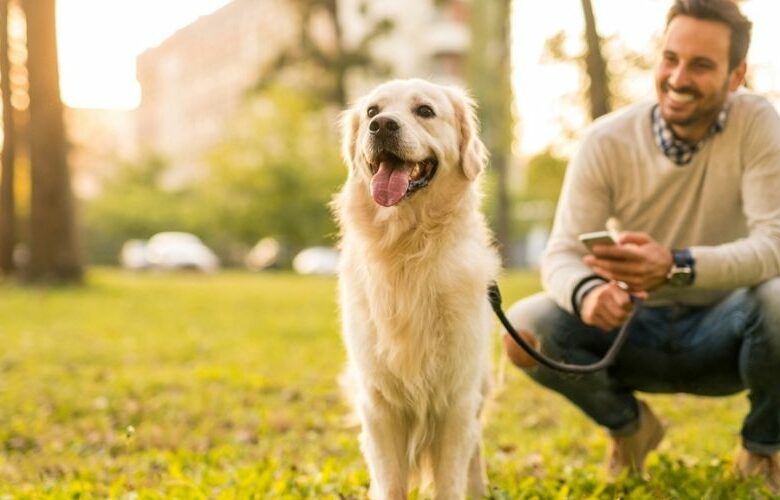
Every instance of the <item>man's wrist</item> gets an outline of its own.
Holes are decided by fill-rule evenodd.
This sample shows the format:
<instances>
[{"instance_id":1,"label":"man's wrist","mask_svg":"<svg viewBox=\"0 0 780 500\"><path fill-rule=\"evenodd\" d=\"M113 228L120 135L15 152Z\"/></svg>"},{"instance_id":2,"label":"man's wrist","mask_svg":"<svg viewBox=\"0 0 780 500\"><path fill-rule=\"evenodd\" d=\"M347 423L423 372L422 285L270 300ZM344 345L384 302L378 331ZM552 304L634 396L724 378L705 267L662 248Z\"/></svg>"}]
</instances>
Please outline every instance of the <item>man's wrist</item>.
<instances>
[{"instance_id":1,"label":"man's wrist","mask_svg":"<svg viewBox=\"0 0 780 500\"><path fill-rule=\"evenodd\" d=\"M582 303L587 295L597 287L608 282L608 281L597 275L590 275L579 282L575 287L572 294L572 304L575 314L580 318L580 314Z\"/></svg>"},{"instance_id":2,"label":"man's wrist","mask_svg":"<svg viewBox=\"0 0 780 500\"><path fill-rule=\"evenodd\" d=\"M666 276L668 285L676 287L683 287L692 285L695 279L695 261L691 252L687 247L683 249L674 249L671 251L672 257L672 264L670 269Z\"/></svg>"}]
</instances>

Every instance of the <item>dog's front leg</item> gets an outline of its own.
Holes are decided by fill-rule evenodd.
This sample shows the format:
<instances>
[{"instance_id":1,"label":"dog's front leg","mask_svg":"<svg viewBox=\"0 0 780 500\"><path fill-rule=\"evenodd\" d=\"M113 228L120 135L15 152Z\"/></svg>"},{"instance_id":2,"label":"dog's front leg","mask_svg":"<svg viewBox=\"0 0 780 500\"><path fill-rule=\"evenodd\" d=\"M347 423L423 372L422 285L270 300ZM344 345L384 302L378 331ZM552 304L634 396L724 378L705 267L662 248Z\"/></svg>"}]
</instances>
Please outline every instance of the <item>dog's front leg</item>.
<instances>
[{"instance_id":1,"label":"dog's front leg","mask_svg":"<svg viewBox=\"0 0 780 500\"><path fill-rule=\"evenodd\" d=\"M481 498L487 494L487 485L486 468L483 453L483 447L480 439L478 439L470 460L468 468L467 491L468 495L472 498Z\"/></svg>"},{"instance_id":2,"label":"dog's front leg","mask_svg":"<svg viewBox=\"0 0 780 500\"><path fill-rule=\"evenodd\" d=\"M361 438L363 453L368 463L371 482L370 495L373 500L405 500L407 496L409 465L407 453L408 437L403 415L389 404L381 395L375 394L369 403L362 405L362 421L363 427Z\"/></svg>"},{"instance_id":3,"label":"dog's front leg","mask_svg":"<svg viewBox=\"0 0 780 500\"><path fill-rule=\"evenodd\" d=\"M481 389L481 400L478 411L476 416L478 435L476 444L472 453L468 468L467 491L468 495L472 498L479 498L484 497L487 493L487 481L486 466L484 456L484 449L482 439L482 433L481 416L485 402L490 390L489 374L486 373Z\"/></svg>"},{"instance_id":4,"label":"dog's front leg","mask_svg":"<svg viewBox=\"0 0 780 500\"><path fill-rule=\"evenodd\" d=\"M480 431L479 423L476 417L476 406L468 401L460 401L443 416L441 423L440 431L437 435L432 450L432 459L435 493L436 500L452 500L465 498L467 481L471 461L474 456L475 451L479 449ZM482 457L476 457L477 461Z\"/></svg>"}]
</instances>

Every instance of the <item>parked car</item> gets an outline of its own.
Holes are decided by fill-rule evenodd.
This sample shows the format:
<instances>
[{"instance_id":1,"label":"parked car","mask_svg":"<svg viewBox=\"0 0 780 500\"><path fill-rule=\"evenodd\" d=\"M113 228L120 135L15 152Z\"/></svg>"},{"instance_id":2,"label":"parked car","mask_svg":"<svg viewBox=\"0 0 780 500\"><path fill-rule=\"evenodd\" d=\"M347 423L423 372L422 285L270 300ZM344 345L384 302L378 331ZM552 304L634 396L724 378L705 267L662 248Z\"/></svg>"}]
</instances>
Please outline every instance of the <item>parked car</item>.
<instances>
[{"instance_id":1,"label":"parked car","mask_svg":"<svg viewBox=\"0 0 780 500\"><path fill-rule=\"evenodd\" d=\"M338 272L339 253L336 249L329 247L318 246L307 248L298 253L293 260L293 269L300 274L334 275Z\"/></svg>"},{"instance_id":2,"label":"parked car","mask_svg":"<svg viewBox=\"0 0 780 500\"><path fill-rule=\"evenodd\" d=\"M145 257L149 267L156 269L169 270L196 270L204 272L213 272L219 269L219 259L198 237L190 233L180 232L163 232L156 234L149 239L145 246Z\"/></svg>"},{"instance_id":3,"label":"parked car","mask_svg":"<svg viewBox=\"0 0 780 500\"><path fill-rule=\"evenodd\" d=\"M132 239L125 242L122 246L120 253L120 263L124 268L135 271L146 269L149 265L146 256L146 243L144 240L136 239Z\"/></svg>"},{"instance_id":4,"label":"parked car","mask_svg":"<svg viewBox=\"0 0 780 500\"><path fill-rule=\"evenodd\" d=\"M284 251L281 245L275 238L267 237L260 240L247 254L244 259L244 263L249 270L256 271L260 271L277 267L283 255Z\"/></svg>"}]
</instances>

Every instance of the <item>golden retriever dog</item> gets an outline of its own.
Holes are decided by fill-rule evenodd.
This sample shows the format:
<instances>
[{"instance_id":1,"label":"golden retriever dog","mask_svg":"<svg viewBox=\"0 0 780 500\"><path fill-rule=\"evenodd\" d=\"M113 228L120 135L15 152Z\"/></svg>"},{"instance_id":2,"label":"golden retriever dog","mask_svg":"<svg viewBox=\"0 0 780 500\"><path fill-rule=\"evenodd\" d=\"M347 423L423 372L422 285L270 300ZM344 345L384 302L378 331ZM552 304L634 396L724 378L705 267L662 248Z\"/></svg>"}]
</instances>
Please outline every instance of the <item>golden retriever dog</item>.
<instances>
[{"instance_id":1,"label":"golden retriever dog","mask_svg":"<svg viewBox=\"0 0 780 500\"><path fill-rule=\"evenodd\" d=\"M332 204L341 229L340 302L353 404L362 426L361 443L371 478L370 496L375 499L404 499L415 479L432 480L436 498L453 499L484 495L487 486L481 447L480 412L489 387L491 312L487 298L487 284L498 275L499 259L480 208L479 177L485 166L485 149L478 136L473 102L460 90L415 79L391 81L376 88L343 114L343 153L349 168L347 180Z\"/></svg>"}]
</instances>

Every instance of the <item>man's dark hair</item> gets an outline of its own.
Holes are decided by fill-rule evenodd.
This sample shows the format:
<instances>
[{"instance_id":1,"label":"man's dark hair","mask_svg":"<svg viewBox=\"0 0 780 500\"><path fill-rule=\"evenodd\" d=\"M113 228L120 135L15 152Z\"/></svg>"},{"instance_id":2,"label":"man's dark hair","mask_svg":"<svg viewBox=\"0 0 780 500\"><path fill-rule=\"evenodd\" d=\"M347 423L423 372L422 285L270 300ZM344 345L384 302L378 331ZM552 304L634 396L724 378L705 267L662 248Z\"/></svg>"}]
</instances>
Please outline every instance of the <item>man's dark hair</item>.
<instances>
[{"instance_id":1,"label":"man's dark hair","mask_svg":"<svg viewBox=\"0 0 780 500\"><path fill-rule=\"evenodd\" d=\"M750 45L752 23L742 14L734 0L676 0L667 15L667 27L672 20L679 15L687 16L703 20L717 21L727 24L731 29L729 60L729 71L731 71L745 59Z\"/></svg>"}]
</instances>

